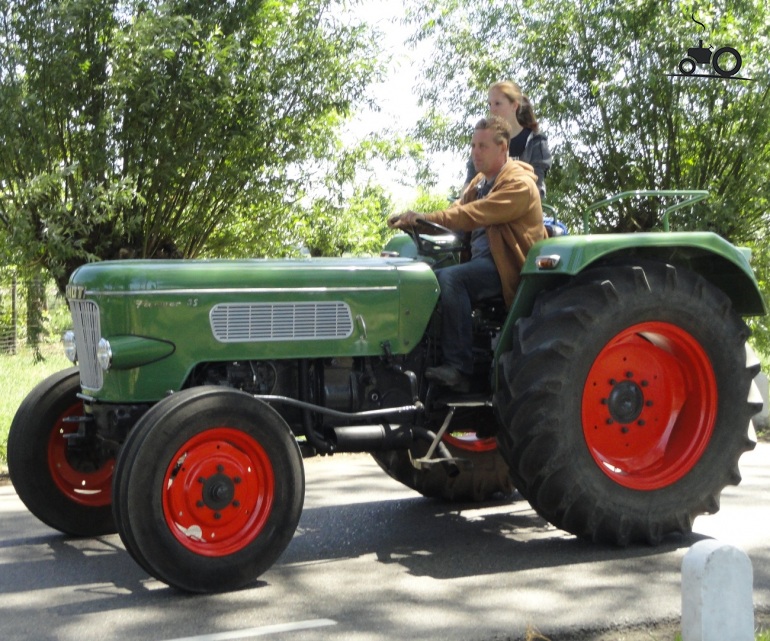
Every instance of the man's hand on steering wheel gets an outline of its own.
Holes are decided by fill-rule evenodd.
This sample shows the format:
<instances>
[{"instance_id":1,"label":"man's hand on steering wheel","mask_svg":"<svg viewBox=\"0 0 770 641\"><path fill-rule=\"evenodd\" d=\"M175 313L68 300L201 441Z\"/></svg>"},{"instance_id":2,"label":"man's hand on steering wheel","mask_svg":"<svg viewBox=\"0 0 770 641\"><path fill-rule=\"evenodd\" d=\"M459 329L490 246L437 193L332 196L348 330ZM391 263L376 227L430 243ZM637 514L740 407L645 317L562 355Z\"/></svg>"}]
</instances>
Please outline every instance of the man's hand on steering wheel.
<instances>
[{"instance_id":1,"label":"man's hand on steering wheel","mask_svg":"<svg viewBox=\"0 0 770 641\"><path fill-rule=\"evenodd\" d=\"M413 227L419 223L424 221L424 218L416 212L410 210L402 213L393 215L388 218L388 226L392 228L409 229Z\"/></svg>"},{"instance_id":2,"label":"man's hand on steering wheel","mask_svg":"<svg viewBox=\"0 0 770 641\"><path fill-rule=\"evenodd\" d=\"M408 211L403 213L390 216L387 221L389 227L403 230L414 242L417 248L418 254L425 256L446 256L457 252L463 249L463 240L451 230L437 223L425 219L422 214L412 211ZM454 237L454 242L448 244L446 241L437 243L431 235L448 235Z\"/></svg>"}]
</instances>

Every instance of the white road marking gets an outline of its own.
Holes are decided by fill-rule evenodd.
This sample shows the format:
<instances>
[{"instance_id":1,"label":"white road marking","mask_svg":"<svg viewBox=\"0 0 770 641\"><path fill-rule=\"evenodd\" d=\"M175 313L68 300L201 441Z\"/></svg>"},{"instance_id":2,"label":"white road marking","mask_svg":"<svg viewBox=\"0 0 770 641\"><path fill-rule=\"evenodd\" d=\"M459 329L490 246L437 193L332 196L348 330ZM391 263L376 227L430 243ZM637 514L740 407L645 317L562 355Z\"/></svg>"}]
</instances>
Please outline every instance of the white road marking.
<instances>
[{"instance_id":1,"label":"white road marking","mask_svg":"<svg viewBox=\"0 0 770 641\"><path fill-rule=\"evenodd\" d=\"M167 640L168 641L229 641L269 635L279 633L292 632L310 629L337 625L336 621L328 619L319 619L290 623L272 625L234 631L201 635Z\"/></svg>"}]
</instances>

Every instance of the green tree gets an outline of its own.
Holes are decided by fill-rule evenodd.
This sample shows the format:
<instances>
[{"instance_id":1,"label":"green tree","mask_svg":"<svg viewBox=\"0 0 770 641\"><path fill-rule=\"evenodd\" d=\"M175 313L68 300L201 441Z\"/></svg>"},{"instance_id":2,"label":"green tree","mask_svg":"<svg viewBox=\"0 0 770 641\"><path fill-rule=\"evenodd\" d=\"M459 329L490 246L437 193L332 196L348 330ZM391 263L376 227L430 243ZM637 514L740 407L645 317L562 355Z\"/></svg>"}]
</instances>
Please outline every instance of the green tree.
<instances>
[{"instance_id":1,"label":"green tree","mask_svg":"<svg viewBox=\"0 0 770 641\"><path fill-rule=\"evenodd\" d=\"M53 3L43 0L0 0L0 226L6 231L16 262L49 270L61 288L73 268L89 260L120 257L198 256L213 235L231 225L245 227L249 218L262 227L277 227L305 177L303 165L334 150L335 132L378 70L373 42L366 28L335 19L330 10L337 0L243 0L69 0Z\"/></svg>"},{"instance_id":2,"label":"green tree","mask_svg":"<svg viewBox=\"0 0 770 641\"><path fill-rule=\"evenodd\" d=\"M344 144L338 139L332 151L323 158L316 159L313 167L305 166L305 182L292 192L292 199L285 198L270 210L272 216L279 207L281 225L272 225L259 214L265 208L257 203L238 223L219 230L210 238L205 253L216 256L294 256L302 252L315 256L370 255L379 253L389 234L386 222L395 205L392 195L379 183L375 164L391 168L405 176L421 179L430 173L422 145L409 138L388 133L369 136L355 143Z\"/></svg>"},{"instance_id":3,"label":"green tree","mask_svg":"<svg viewBox=\"0 0 770 641\"><path fill-rule=\"evenodd\" d=\"M418 131L437 149L466 147L472 120L485 111L486 87L493 81L510 78L520 83L533 100L556 153L556 164L549 178L549 197L563 216L576 222L585 205L619 191L639 189L709 189L713 196L690 214L677 214L675 224L680 228L709 228L733 240L744 243L768 222L767 206L770 195L770 61L766 54L770 41L770 8L764 0L722 0L695 14L707 31L693 21L693 6L690 2L641 0L568 0L477 3L467 0L414 0L409 20L418 27L414 40L432 39L434 55L426 69L421 99L429 110ZM727 44L734 47L744 56L740 76L750 76L751 81L672 76L688 47L697 46L699 37L716 49ZM654 203L635 202L597 219L599 229L618 231L648 230L656 224L658 212ZM698 69L698 73L714 73L713 69Z\"/></svg>"},{"instance_id":4,"label":"green tree","mask_svg":"<svg viewBox=\"0 0 770 641\"><path fill-rule=\"evenodd\" d=\"M415 199L408 208L412 210L421 213L428 213L448 208L455 199L454 195L446 194L440 194L423 190L419 190Z\"/></svg>"},{"instance_id":5,"label":"green tree","mask_svg":"<svg viewBox=\"0 0 770 641\"><path fill-rule=\"evenodd\" d=\"M548 178L548 199L562 219L579 229L581 214L589 204L617 192L640 189L708 189L712 196L691 209L675 212L671 229L710 229L732 241L753 247L754 262L766 299L770 300L767 278L770 262L766 247L770 216L770 8L764 0L718 0L701 9L681 0L567 0L476 3L469 0L412 0L408 20L416 29L413 42L432 41L432 55L424 73L420 96L427 111L416 132L432 149L467 149L471 123L485 112L486 88L492 82L506 78L519 82L532 99L555 154L555 164ZM715 51L724 45L734 47L742 56L741 72L733 79L676 76L680 61L701 39ZM658 224L661 209L655 201L632 200L595 218L596 230L621 232L651 229ZM770 325L764 317L753 322L756 343L766 350L770 344ZM716 75L713 68L700 66L695 73Z\"/></svg>"}]
</instances>

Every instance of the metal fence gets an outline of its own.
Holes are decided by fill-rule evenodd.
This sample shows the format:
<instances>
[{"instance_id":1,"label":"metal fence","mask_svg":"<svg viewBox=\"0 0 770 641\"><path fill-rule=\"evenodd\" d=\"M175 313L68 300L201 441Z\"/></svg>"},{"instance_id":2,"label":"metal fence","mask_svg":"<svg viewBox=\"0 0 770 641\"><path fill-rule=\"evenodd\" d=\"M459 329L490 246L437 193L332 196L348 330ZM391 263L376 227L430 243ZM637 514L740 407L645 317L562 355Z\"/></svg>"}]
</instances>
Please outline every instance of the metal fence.
<instances>
[{"instance_id":1,"label":"metal fence","mask_svg":"<svg viewBox=\"0 0 770 641\"><path fill-rule=\"evenodd\" d=\"M14 267L0 267L0 354L16 354L25 343L43 342L57 331L52 326L52 312L58 310L64 303L63 298L57 295L54 283L41 278L30 279L21 277Z\"/></svg>"},{"instance_id":2,"label":"metal fence","mask_svg":"<svg viewBox=\"0 0 770 641\"><path fill-rule=\"evenodd\" d=\"M7 354L16 354L19 342L19 321L18 280L16 271L4 269L0 271L0 353Z\"/></svg>"}]
</instances>

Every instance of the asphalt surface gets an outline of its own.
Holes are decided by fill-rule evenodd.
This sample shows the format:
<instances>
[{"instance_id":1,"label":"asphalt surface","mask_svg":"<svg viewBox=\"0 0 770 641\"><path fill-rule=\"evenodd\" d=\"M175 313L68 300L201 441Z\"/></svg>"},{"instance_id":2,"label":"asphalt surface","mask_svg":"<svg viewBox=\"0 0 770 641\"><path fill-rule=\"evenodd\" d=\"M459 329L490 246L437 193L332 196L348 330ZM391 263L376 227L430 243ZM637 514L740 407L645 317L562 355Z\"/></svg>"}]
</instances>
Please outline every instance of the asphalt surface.
<instances>
[{"instance_id":1,"label":"asphalt surface","mask_svg":"<svg viewBox=\"0 0 770 641\"><path fill-rule=\"evenodd\" d=\"M36 520L21 504L10 485L0 486L0 637L5 641L100 641L104 639L176 641L223 641L227 639L336 639L378 641L394 639L480 641L524 638L528 629L536 629L554 641L581 639L632 639L628 629L646 630L662 622L675 627L681 614L680 576L682 557L694 542L710 536L745 550L753 564L755 609L770 613L770 444L763 443L741 459L742 484L725 490L720 513L698 518L691 536L669 540L659 547L611 548L587 544L548 525L522 499L482 505L453 505L425 499L387 477L367 455L350 455L305 460L307 481L305 507L298 531L282 558L252 587L228 594L193 596L180 593L150 578L126 553L117 535L88 539L66 538Z\"/></svg>"}]
</instances>

